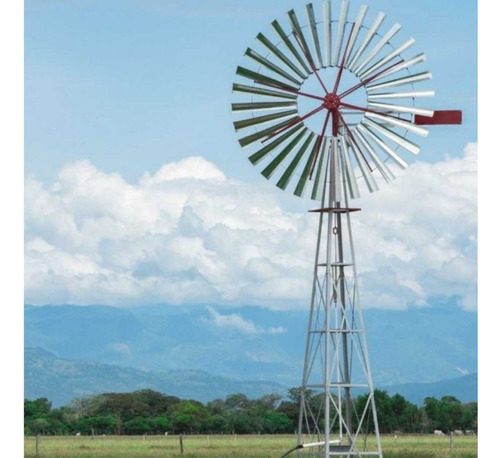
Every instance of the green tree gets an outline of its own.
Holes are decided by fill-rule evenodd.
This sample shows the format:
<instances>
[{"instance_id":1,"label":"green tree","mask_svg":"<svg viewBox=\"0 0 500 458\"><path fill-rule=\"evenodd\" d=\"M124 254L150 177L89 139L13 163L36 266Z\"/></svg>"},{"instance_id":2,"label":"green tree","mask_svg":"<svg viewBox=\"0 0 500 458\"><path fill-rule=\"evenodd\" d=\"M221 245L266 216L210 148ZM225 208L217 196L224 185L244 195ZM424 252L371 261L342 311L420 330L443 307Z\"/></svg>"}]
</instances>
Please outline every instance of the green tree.
<instances>
[{"instance_id":1,"label":"green tree","mask_svg":"<svg viewBox=\"0 0 500 458\"><path fill-rule=\"evenodd\" d=\"M230 424L230 411L224 400L220 399L215 399L215 400L208 402L206 406L207 410L210 420L209 431L216 433L222 433L227 432L232 430L232 426Z\"/></svg>"},{"instance_id":2,"label":"green tree","mask_svg":"<svg viewBox=\"0 0 500 458\"><path fill-rule=\"evenodd\" d=\"M180 402L179 398L172 396L167 396L159 392L149 389L136 391L131 394L132 398L141 405L144 413L149 417L154 417L164 415L170 411L172 407Z\"/></svg>"},{"instance_id":3,"label":"green tree","mask_svg":"<svg viewBox=\"0 0 500 458\"><path fill-rule=\"evenodd\" d=\"M171 415L171 422L175 433L197 432L204 432L208 430L210 425L209 422L209 415L204 405L198 401L192 400L182 401L173 408Z\"/></svg>"},{"instance_id":4,"label":"green tree","mask_svg":"<svg viewBox=\"0 0 500 458\"><path fill-rule=\"evenodd\" d=\"M249 434L253 432L251 427L250 420L246 412L234 413L236 412L231 412L229 419L229 426L232 433L239 434Z\"/></svg>"},{"instance_id":5,"label":"green tree","mask_svg":"<svg viewBox=\"0 0 500 458\"><path fill-rule=\"evenodd\" d=\"M391 433L395 428L395 421L391 398L386 391L375 389L374 392L374 396L377 414L379 429L381 433ZM354 408L359 417L363 411L368 401L369 393L358 396L353 402ZM374 432L374 425L370 423L369 428L370 428L369 432ZM357 422L357 417L355 414L352 419L355 426Z\"/></svg>"},{"instance_id":6,"label":"green tree","mask_svg":"<svg viewBox=\"0 0 500 458\"><path fill-rule=\"evenodd\" d=\"M237 393L238 394L227 395L225 402L226 408L232 411L242 411L247 409L250 405L250 401L245 394Z\"/></svg>"},{"instance_id":7,"label":"green tree","mask_svg":"<svg viewBox=\"0 0 500 458\"><path fill-rule=\"evenodd\" d=\"M464 413L464 409L462 403L456 398L452 396L446 396L441 399L441 401L444 405L444 413L449 419L449 430L463 429L462 428Z\"/></svg>"},{"instance_id":8,"label":"green tree","mask_svg":"<svg viewBox=\"0 0 500 458\"><path fill-rule=\"evenodd\" d=\"M443 430L445 433L457 429L462 429L465 416L464 408L459 400L452 396L443 396L439 402L436 398L432 397L425 398L424 403L424 409L430 424L431 428Z\"/></svg>"},{"instance_id":9,"label":"green tree","mask_svg":"<svg viewBox=\"0 0 500 458\"><path fill-rule=\"evenodd\" d=\"M288 391L288 398L299 407L301 399L302 392L304 392L305 398L309 403L312 400L313 396L313 392L311 389L307 389L303 390L302 387L293 387L295 388L290 388Z\"/></svg>"},{"instance_id":10,"label":"green tree","mask_svg":"<svg viewBox=\"0 0 500 458\"><path fill-rule=\"evenodd\" d=\"M213 432L217 433L230 432L241 434L260 433L291 433L296 430L299 418L302 388L291 388L288 394L289 400L283 401L279 395L266 395L254 400L241 393L229 395L225 400L217 399L204 405L196 400L182 400L173 396L167 396L152 390L142 390L129 393L108 393L76 399L66 406L54 410L48 398L24 401L25 427L25 434L65 434L77 432L84 434L143 434L147 433L162 434L166 431L196 433ZM424 432L434 429L440 429L447 432L456 429L477 429L477 402L464 404L452 396L445 396L438 400L433 397L425 398L424 407L419 408L397 393L391 397L385 391L375 390L374 394L380 430L383 434L399 430L406 432ZM319 412L320 428L323 421L322 409L324 394L306 390L303 398L312 411ZM368 393L353 399L353 405L359 414L352 417L354 427L368 399ZM332 423L336 412L332 408Z\"/></svg>"},{"instance_id":11,"label":"green tree","mask_svg":"<svg viewBox=\"0 0 500 458\"><path fill-rule=\"evenodd\" d=\"M43 397L44 398L38 398L34 401L26 400L24 402L24 416L27 417L40 418L48 416L50 413L52 404L47 398Z\"/></svg>"},{"instance_id":12,"label":"green tree","mask_svg":"<svg viewBox=\"0 0 500 458\"><path fill-rule=\"evenodd\" d=\"M117 424L117 420L114 416L110 415L103 416L97 416L89 418L89 424L92 429L94 434L112 434L116 429Z\"/></svg>"},{"instance_id":13,"label":"green tree","mask_svg":"<svg viewBox=\"0 0 500 458\"><path fill-rule=\"evenodd\" d=\"M24 400L24 421L26 434L55 434L59 431L64 432L64 425L59 420L51 418L51 403L47 398L43 397L35 400Z\"/></svg>"},{"instance_id":14,"label":"green tree","mask_svg":"<svg viewBox=\"0 0 500 458\"><path fill-rule=\"evenodd\" d=\"M265 417L268 413L275 412L276 404L281 400L281 396L274 394L269 395L265 395L258 399L248 401L248 405L244 412L248 419L249 433L261 433L265 430L264 421Z\"/></svg>"},{"instance_id":15,"label":"green tree","mask_svg":"<svg viewBox=\"0 0 500 458\"><path fill-rule=\"evenodd\" d=\"M314 421L312 412L316 412L320 419L319 423L322 423L324 408L324 393L320 392L315 392L309 388L304 390L302 387L295 387L288 390L288 397L295 406L295 415L293 415L294 410L291 406L287 404L283 405L283 409L289 414L293 416L294 423L296 427L298 424L300 413L300 405L303 400L306 407L305 411L307 416L309 417L308 421L312 424Z\"/></svg>"},{"instance_id":16,"label":"green tree","mask_svg":"<svg viewBox=\"0 0 500 458\"><path fill-rule=\"evenodd\" d=\"M261 406L263 411L275 410L282 398L280 395L276 394L268 394L270 395L265 395L259 398L256 402L259 406Z\"/></svg>"},{"instance_id":17,"label":"green tree","mask_svg":"<svg viewBox=\"0 0 500 458\"><path fill-rule=\"evenodd\" d=\"M87 395L88 396L79 397L72 400L67 407L69 409L77 414L77 418L84 416L89 414L91 408L94 403L97 396Z\"/></svg>"},{"instance_id":18,"label":"green tree","mask_svg":"<svg viewBox=\"0 0 500 458\"><path fill-rule=\"evenodd\" d=\"M27 420L26 424L28 429L30 433L34 435L41 434L45 434L48 432L51 425L49 420L46 418L41 417L43 418L32 418L28 420Z\"/></svg>"},{"instance_id":19,"label":"green tree","mask_svg":"<svg viewBox=\"0 0 500 458\"><path fill-rule=\"evenodd\" d=\"M463 405L463 418L462 422L461 429L466 430L477 430L477 425L478 407L477 402L471 402Z\"/></svg>"},{"instance_id":20,"label":"green tree","mask_svg":"<svg viewBox=\"0 0 500 458\"><path fill-rule=\"evenodd\" d=\"M292 433L294 429L294 425L292 420L288 416L283 413L274 411L268 411L265 415L263 421L264 432L273 434L277 434Z\"/></svg>"},{"instance_id":21,"label":"green tree","mask_svg":"<svg viewBox=\"0 0 500 458\"><path fill-rule=\"evenodd\" d=\"M437 429L440 423L440 410L439 401L434 397L426 397L424 400L424 410L426 417L426 423L428 426L428 430Z\"/></svg>"},{"instance_id":22,"label":"green tree","mask_svg":"<svg viewBox=\"0 0 500 458\"><path fill-rule=\"evenodd\" d=\"M300 409L299 411L299 405L293 402L283 401L277 409L277 412L281 413L287 416L292 422L294 431L298 426Z\"/></svg>"},{"instance_id":23,"label":"green tree","mask_svg":"<svg viewBox=\"0 0 500 458\"><path fill-rule=\"evenodd\" d=\"M226 414L229 408L224 400L220 399L216 399L212 401L211 401L206 404L206 407L208 411L211 415L222 415Z\"/></svg>"},{"instance_id":24,"label":"green tree","mask_svg":"<svg viewBox=\"0 0 500 458\"><path fill-rule=\"evenodd\" d=\"M226 416L230 432L238 434L247 434L252 432L251 422L249 415L249 410L251 403L247 396L240 393L227 396L224 404L227 411Z\"/></svg>"},{"instance_id":25,"label":"green tree","mask_svg":"<svg viewBox=\"0 0 500 458\"><path fill-rule=\"evenodd\" d=\"M116 420L115 429L114 434L121 434L123 431L123 423L136 417L149 417L150 407L145 396L141 395L141 392L135 392L133 393L106 393L94 396L91 400L91 402L87 404L83 410L82 415L87 417L106 416L113 416Z\"/></svg>"},{"instance_id":26,"label":"green tree","mask_svg":"<svg viewBox=\"0 0 500 458\"><path fill-rule=\"evenodd\" d=\"M123 423L123 432L128 435L141 435L146 434L150 432L152 428L152 420L139 416L128 420Z\"/></svg>"},{"instance_id":27,"label":"green tree","mask_svg":"<svg viewBox=\"0 0 500 458\"><path fill-rule=\"evenodd\" d=\"M391 406L393 419L391 420L392 431L397 430L404 432L417 432L417 423L419 419L418 407L408 401L400 394L394 394L391 399Z\"/></svg>"},{"instance_id":28,"label":"green tree","mask_svg":"<svg viewBox=\"0 0 500 458\"><path fill-rule=\"evenodd\" d=\"M217 414L213 415L210 415L209 419L210 423L209 428L209 432L214 433L223 433L228 431L231 429L228 421L227 416Z\"/></svg>"},{"instance_id":29,"label":"green tree","mask_svg":"<svg viewBox=\"0 0 500 458\"><path fill-rule=\"evenodd\" d=\"M404 416L406 420L406 424L400 428L402 432L411 433L420 433L424 432L424 428L422 422L422 413L415 404L408 403L405 409Z\"/></svg>"},{"instance_id":30,"label":"green tree","mask_svg":"<svg viewBox=\"0 0 500 458\"><path fill-rule=\"evenodd\" d=\"M167 418L162 416L163 417L154 417L152 421L152 431L157 434L163 434L168 431L169 423Z\"/></svg>"}]
</instances>

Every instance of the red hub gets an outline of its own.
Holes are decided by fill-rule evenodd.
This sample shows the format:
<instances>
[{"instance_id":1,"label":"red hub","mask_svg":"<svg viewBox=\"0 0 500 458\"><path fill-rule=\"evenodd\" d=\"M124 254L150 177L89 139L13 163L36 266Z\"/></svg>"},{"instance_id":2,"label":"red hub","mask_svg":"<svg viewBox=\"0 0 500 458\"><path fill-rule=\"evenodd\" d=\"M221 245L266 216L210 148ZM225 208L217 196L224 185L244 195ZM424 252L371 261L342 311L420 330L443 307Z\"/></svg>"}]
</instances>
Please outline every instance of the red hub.
<instances>
[{"instance_id":1,"label":"red hub","mask_svg":"<svg viewBox=\"0 0 500 458\"><path fill-rule=\"evenodd\" d=\"M330 111L332 111L336 110L340 107L341 101L340 97L337 95L333 93L329 93L324 97L323 102L323 107Z\"/></svg>"}]
</instances>

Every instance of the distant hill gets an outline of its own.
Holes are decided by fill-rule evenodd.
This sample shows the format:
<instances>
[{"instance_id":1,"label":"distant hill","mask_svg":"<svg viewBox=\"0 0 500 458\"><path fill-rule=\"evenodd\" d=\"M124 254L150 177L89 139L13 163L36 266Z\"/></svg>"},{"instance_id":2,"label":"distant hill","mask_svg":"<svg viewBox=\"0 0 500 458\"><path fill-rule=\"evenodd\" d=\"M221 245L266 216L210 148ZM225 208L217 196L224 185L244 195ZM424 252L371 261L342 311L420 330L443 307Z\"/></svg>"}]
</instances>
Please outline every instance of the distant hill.
<instances>
[{"instance_id":1,"label":"distant hill","mask_svg":"<svg viewBox=\"0 0 500 458\"><path fill-rule=\"evenodd\" d=\"M218 376L201 371L189 370L162 372L149 372L108 364L102 364L90 362L74 361L58 358L53 354L40 348L26 348L24 353L25 375L25 398L30 399L45 397L52 401L54 407L65 405L77 397L106 392L130 392L142 389L150 389L185 399L195 399L203 403L235 393L244 393L251 398L258 398L265 394L276 394L285 395L287 390L274 382L250 381L238 381Z\"/></svg>"},{"instance_id":2,"label":"distant hill","mask_svg":"<svg viewBox=\"0 0 500 458\"><path fill-rule=\"evenodd\" d=\"M438 382L426 383L416 383L388 386L380 388L387 391L390 396L398 393L404 397L409 401L420 406L423 405L426 397L434 397L439 400L444 396L452 396L464 403L473 402L477 402L478 398L478 382L477 373L464 376L449 380L443 380Z\"/></svg>"},{"instance_id":3,"label":"distant hill","mask_svg":"<svg viewBox=\"0 0 500 458\"><path fill-rule=\"evenodd\" d=\"M47 306L25 306L25 346L43 348L64 359L109 364L145 371L165 372L179 370L203 371L230 379L269 380L286 387L301 385L301 380L307 317L307 311L277 311L256 307L225 308L214 306L181 306L160 305L125 308L102 306ZM373 378L376 386L385 386L446 380L477 372L477 313L464 311L455 306L437 304L432 307L414 308L404 311L367 309L364 314Z\"/></svg>"},{"instance_id":4,"label":"distant hill","mask_svg":"<svg viewBox=\"0 0 500 458\"><path fill-rule=\"evenodd\" d=\"M25 398L30 399L45 397L52 401L54 407L66 405L72 400L79 397L106 392L129 392L148 388L184 399L195 399L205 403L213 399L224 398L229 394L244 393L250 398L258 398L265 394L278 394L286 397L288 388L272 382L264 381L239 381L218 376L201 371L148 372L119 366L61 359L41 348L25 348ZM433 396L439 399L446 395L454 396L463 402L477 401L477 375L473 374L455 379L431 383L395 385L386 387L376 387L388 392L391 396L398 393L414 404L423 405L424 397Z\"/></svg>"}]
</instances>

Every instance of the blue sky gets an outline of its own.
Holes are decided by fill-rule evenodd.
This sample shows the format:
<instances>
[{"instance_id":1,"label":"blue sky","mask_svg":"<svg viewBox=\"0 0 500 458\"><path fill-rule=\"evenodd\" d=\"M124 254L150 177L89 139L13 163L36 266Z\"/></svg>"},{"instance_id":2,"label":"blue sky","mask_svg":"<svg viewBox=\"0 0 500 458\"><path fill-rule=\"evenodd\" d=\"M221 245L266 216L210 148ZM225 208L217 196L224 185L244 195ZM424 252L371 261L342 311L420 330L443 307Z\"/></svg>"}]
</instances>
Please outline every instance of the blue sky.
<instances>
[{"instance_id":1,"label":"blue sky","mask_svg":"<svg viewBox=\"0 0 500 458\"><path fill-rule=\"evenodd\" d=\"M251 167L232 127L231 100L236 67L244 63L243 54L259 31L270 35L269 23L276 18L286 24L285 13L293 7L302 16L304 4L298 1L60 1L37 1L25 3L25 139L25 302L36 304L53 303L136 305L144 303L261 305L272 308L308 308L316 220L306 215L311 203L278 190ZM428 137L420 141L422 153L408 171L393 184L359 201L364 211L355 228L358 266L366 307L405 309L410 306L429 306L443 298L468 310L476 310L477 240L477 13L474 1L369 1L368 23L380 10L388 14L383 27L402 23L401 39L416 38L415 52L426 52L425 70L432 70L435 95L425 108L464 110L462 126L432 126ZM350 2L350 19L354 16L362 3ZM334 18L340 5L333 1Z\"/></svg>"},{"instance_id":2,"label":"blue sky","mask_svg":"<svg viewBox=\"0 0 500 458\"><path fill-rule=\"evenodd\" d=\"M120 173L127 181L134 182L146 171L153 173L164 163L199 154L212 162L230 177L247 181L261 181L237 146L230 110L231 92L236 66L243 63L243 54L258 32L269 33L269 23L276 18L286 23L285 12L294 7L301 16L305 4L301 1L224 0L206 1L114 0L100 1L54 1L38 0L25 2L25 170L46 183L52 182L63 165L78 159L87 159L102 171ZM461 155L465 143L477 141L477 8L475 2L468 0L434 2L430 0L408 1L381 0L364 2L369 6L368 19L380 11L387 13L386 27L398 21L403 27L400 36L416 38L415 49L427 55L426 68L433 72L432 85L436 92L431 109L463 109L465 123L459 127L436 127L422 144L421 160L435 162L448 155L454 157ZM353 16L362 3L353 1L349 9ZM332 11L338 16L339 2L333 2Z\"/></svg>"}]
</instances>

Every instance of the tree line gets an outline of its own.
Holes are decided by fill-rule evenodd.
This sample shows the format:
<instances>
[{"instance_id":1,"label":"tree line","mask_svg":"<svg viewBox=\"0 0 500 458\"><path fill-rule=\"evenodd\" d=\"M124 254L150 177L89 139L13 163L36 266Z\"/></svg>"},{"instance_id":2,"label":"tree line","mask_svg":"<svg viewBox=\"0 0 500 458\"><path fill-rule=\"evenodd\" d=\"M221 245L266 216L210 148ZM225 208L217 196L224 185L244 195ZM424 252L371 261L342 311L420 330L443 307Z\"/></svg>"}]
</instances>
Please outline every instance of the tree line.
<instances>
[{"instance_id":1,"label":"tree line","mask_svg":"<svg viewBox=\"0 0 500 458\"><path fill-rule=\"evenodd\" d=\"M257 399L250 399L242 393L229 395L224 399L217 399L204 404L195 400L186 400L147 389L128 393L107 393L78 398L63 407L53 408L47 397L24 401L24 435L65 435L72 434L92 435L197 434L276 434L295 433L299 418L300 388L291 388L286 399L276 394L265 395ZM398 394L391 396L385 391L374 390L380 432L384 434L397 432L406 433L427 433L437 429L447 432L457 430L477 430L477 402L464 404L454 397L446 396L439 399L432 397L426 398L422 407L418 407ZM308 390L309 403L321 405L321 395L315 395ZM365 405L366 395L360 395L353 402Z\"/></svg>"}]
</instances>

